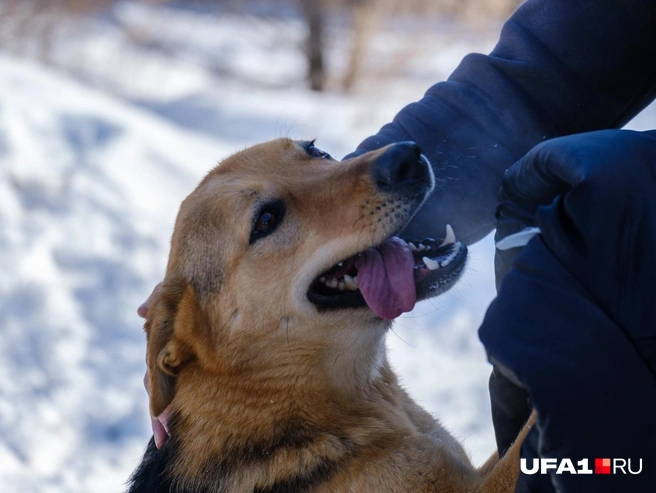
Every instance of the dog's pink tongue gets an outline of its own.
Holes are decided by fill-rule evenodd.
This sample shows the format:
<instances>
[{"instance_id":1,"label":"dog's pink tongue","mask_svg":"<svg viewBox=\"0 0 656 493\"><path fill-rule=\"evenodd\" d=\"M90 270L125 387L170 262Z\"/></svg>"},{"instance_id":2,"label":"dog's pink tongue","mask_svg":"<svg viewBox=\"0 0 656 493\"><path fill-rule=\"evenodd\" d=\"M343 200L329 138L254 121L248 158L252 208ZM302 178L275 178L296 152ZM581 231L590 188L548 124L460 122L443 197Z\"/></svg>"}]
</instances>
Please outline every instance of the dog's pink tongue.
<instances>
[{"instance_id":1,"label":"dog's pink tongue","mask_svg":"<svg viewBox=\"0 0 656 493\"><path fill-rule=\"evenodd\" d=\"M394 319L402 313L412 310L416 302L416 291L413 272L414 264L413 256L406 243L394 236L377 248L370 248L357 258L355 265L358 270L358 286L368 306L380 317L386 319Z\"/></svg>"}]
</instances>

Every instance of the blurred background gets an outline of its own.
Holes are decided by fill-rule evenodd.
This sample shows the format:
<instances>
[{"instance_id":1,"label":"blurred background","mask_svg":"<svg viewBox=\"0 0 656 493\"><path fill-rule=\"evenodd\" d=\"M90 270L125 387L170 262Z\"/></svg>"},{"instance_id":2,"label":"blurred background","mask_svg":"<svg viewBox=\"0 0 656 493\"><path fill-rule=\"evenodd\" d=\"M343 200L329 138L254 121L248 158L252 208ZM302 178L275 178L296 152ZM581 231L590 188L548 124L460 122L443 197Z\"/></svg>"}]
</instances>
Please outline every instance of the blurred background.
<instances>
[{"instance_id":1,"label":"blurred background","mask_svg":"<svg viewBox=\"0 0 656 493\"><path fill-rule=\"evenodd\" d=\"M0 492L118 492L139 461L151 432L143 383L145 341L136 309L163 275L171 231L179 203L214 164L239 148L276 137L317 138L319 147L340 158L391 119L404 105L419 98L430 85L445 78L468 52L490 52L497 39L501 23L519 4L519 0L208 0L195 2L87 0L0 0ZM487 393L489 368L475 331L494 292L490 238L473 247L466 279L445 297L419 304L415 311L400 318L388 338L392 359L410 393L463 440L477 463L483 461L494 449ZM646 111L634 127L656 127L655 111Z\"/></svg>"}]
</instances>

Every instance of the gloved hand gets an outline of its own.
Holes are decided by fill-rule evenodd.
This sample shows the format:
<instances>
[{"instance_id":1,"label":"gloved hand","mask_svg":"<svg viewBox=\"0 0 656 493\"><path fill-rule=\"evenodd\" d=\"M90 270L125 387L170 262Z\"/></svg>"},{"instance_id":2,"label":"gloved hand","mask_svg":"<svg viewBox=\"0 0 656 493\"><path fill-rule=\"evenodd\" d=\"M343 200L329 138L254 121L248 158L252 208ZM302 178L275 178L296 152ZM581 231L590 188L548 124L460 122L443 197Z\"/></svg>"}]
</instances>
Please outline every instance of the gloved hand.
<instances>
[{"instance_id":1,"label":"gloved hand","mask_svg":"<svg viewBox=\"0 0 656 493\"><path fill-rule=\"evenodd\" d=\"M594 457L632 458L634 465L656 461L656 453L643 436L656 436L656 310L652 300L656 283L656 132L603 131L553 139L537 146L506 172L502 185L498 241L503 246L521 245L522 234L512 237L514 233L536 226L539 230L523 249L515 248L507 251L520 252L507 274L479 332L496 372L528 394L538 413L538 423L525 442L523 453L532 457L569 458L575 462L587 458L594 469ZM561 491L644 491L655 480L656 470L643 470L640 476L579 476L570 474L522 476L517 491L551 491L552 482Z\"/></svg>"},{"instance_id":2,"label":"gloved hand","mask_svg":"<svg viewBox=\"0 0 656 493\"><path fill-rule=\"evenodd\" d=\"M654 160L653 148L656 131L646 132L614 131L610 130L576 135L551 140L538 145L505 172L499 197L500 203L497 213L497 287L509 268L506 262L500 263L504 252L517 253L514 247L522 247L535 234L540 232L536 215L539 207L549 205L564 193L576 188L594 189L603 202L595 200L585 211L577 211L583 217L560 215L563 220L573 222L566 238L548 235L553 248L557 249L573 242L582 248L587 235L594 234L607 236L611 232L606 230L603 209L610 208L607 217L615 212L617 207L629 196L614 197L618 194L630 194L649 185L650 167ZM619 246L605 239L594 246L586 245L586 253L593 253L600 257ZM590 231L580 230L577 218L587 226L588 220L596 217L601 223L594 221L589 224ZM578 268L581 264L572 259L573 267ZM617 230L618 237L622 237L622 230ZM639 180L644 174L647 181Z\"/></svg>"}]
</instances>

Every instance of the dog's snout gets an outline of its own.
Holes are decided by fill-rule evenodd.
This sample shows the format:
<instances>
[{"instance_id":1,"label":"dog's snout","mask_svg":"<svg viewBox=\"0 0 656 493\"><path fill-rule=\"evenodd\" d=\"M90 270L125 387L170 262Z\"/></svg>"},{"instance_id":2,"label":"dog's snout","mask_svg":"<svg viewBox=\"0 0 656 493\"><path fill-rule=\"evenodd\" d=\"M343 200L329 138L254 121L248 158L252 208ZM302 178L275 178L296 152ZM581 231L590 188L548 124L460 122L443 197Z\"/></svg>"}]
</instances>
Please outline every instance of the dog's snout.
<instances>
[{"instance_id":1,"label":"dog's snout","mask_svg":"<svg viewBox=\"0 0 656 493\"><path fill-rule=\"evenodd\" d=\"M376 183L379 188L385 190L409 186L415 184L420 185L430 181L430 172L428 169L428 164L422 159L420 147L413 142L402 142L391 145L384 153L379 156L374 165L374 178Z\"/></svg>"}]
</instances>

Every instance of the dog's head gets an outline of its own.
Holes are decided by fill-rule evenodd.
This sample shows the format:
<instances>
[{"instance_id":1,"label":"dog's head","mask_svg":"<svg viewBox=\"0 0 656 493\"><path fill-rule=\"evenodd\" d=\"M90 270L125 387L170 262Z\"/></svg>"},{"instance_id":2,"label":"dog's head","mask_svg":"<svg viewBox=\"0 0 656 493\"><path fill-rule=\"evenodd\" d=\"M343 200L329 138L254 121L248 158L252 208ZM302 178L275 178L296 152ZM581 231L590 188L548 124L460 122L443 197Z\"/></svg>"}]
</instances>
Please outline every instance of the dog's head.
<instances>
[{"instance_id":1,"label":"dog's head","mask_svg":"<svg viewBox=\"0 0 656 493\"><path fill-rule=\"evenodd\" d=\"M166 276L161 289L152 302L146 326L148 341L147 361L151 380L151 410L156 416L171 402L176 374L190 364L216 375L281 364L288 359L307 361L309 365L336 364L337 359L375 359L375 351L366 349L378 344L391 319L412 308L416 301L436 295L451 287L464 267L466 248L448 233L444 240L407 241L395 236L411 218L435 184L430 166L414 143L400 143L339 163L310 143L280 139L237 152L211 171L181 205L174 231Z\"/></svg>"}]
</instances>

